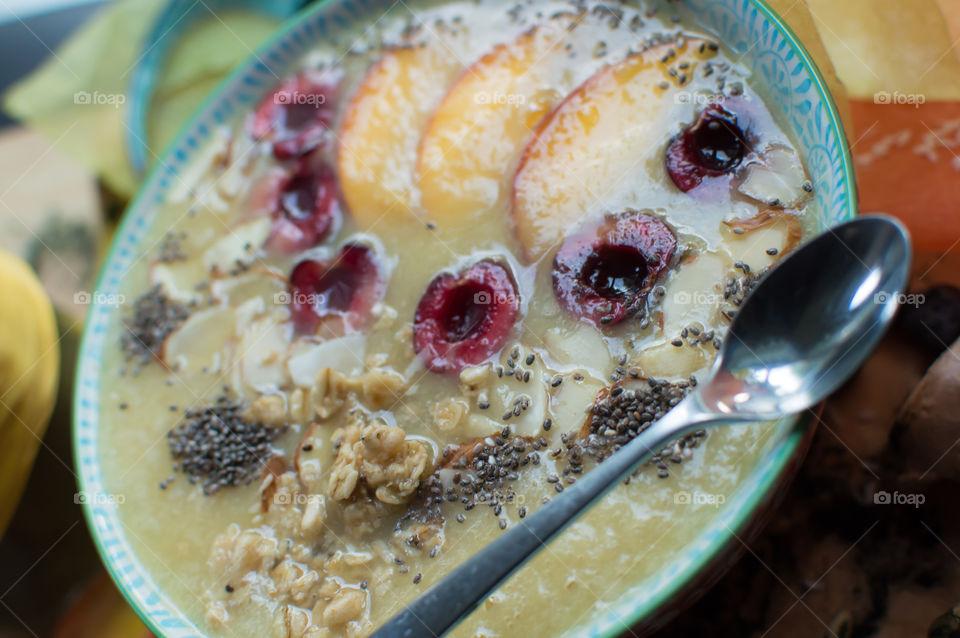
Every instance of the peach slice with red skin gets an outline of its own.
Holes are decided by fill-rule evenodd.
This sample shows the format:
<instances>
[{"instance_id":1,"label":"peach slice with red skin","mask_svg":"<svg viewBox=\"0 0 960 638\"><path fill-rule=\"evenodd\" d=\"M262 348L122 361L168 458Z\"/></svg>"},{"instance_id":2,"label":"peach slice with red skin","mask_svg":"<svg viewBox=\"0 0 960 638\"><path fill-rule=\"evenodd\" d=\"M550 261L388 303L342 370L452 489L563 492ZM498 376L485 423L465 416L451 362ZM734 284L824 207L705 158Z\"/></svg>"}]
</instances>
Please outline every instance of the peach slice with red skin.
<instances>
[{"instance_id":1,"label":"peach slice with red skin","mask_svg":"<svg viewBox=\"0 0 960 638\"><path fill-rule=\"evenodd\" d=\"M397 224L410 221L415 192L414 181L417 146L431 114L458 72L462 69L462 63L444 45L430 41L424 46L412 46L387 50L369 69L351 98L342 124L338 152L338 169L343 197L351 214L363 228L368 229L380 222Z\"/></svg>"},{"instance_id":2,"label":"peach slice with red skin","mask_svg":"<svg viewBox=\"0 0 960 638\"><path fill-rule=\"evenodd\" d=\"M562 14L523 33L514 41L500 44L463 72L433 114L420 145L417 165L422 205L429 217L443 225L467 223L495 205L509 189L509 182L503 176L512 175L521 151L542 119L562 98L571 87L563 85L570 82L569 55L564 46L568 39L568 28L578 17L573 14Z\"/></svg>"},{"instance_id":3,"label":"peach slice with red skin","mask_svg":"<svg viewBox=\"0 0 960 638\"><path fill-rule=\"evenodd\" d=\"M572 92L541 124L535 136L524 149L513 183L512 213L518 238L529 261L536 261L562 241L567 229L580 225L584 218L604 209L604 204L624 183L636 180L646 172L651 159L662 155L666 135L674 126L676 98L703 61L716 54L702 39L688 38L681 43L667 43L629 56L619 63L601 70Z\"/></svg>"}]
</instances>

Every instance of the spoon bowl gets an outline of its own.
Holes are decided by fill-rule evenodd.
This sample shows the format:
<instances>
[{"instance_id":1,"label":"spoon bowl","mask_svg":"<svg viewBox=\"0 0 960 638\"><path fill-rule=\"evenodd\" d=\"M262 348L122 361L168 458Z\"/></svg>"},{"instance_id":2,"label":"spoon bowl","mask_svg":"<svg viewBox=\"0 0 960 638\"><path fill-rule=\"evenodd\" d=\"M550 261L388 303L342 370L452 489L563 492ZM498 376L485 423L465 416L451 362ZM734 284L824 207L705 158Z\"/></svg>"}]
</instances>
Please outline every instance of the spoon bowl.
<instances>
[{"instance_id":1,"label":"spoon bowl","mask_svg":"<svg viewBox=\"0 0 960 638\"><path fill-rule=\"evenodd\" d=\"M865 216L833 228L796 249L758 283L733 320L710 377L661 418L563 492L447 575L373 634L381 638L439 636L454 626L497 586L629 472L672 441L706 426L743 422L772 421L812 407L848 379L877 344L889 324L909 277L910 249L907 232L898 221L882 216Z\"/></svg>"},{"instance_id":2,"label":"spoon bowl","mask_svg":"<svg viewBox=\"0 0 960 638\"><path fill-rule=\"evenodd\" d=\"M713 369L711 381L699 391L706 409L740 420L765 421L801 411L821 401L851 375L874 348L896 310L898 299L907 282L911 252L905 229L895 220L881 216L866 216L834 228L813 239L766 275L754 294L763 298L754 303L745 303L735 317Z\"/></svg>"}]
</instances>

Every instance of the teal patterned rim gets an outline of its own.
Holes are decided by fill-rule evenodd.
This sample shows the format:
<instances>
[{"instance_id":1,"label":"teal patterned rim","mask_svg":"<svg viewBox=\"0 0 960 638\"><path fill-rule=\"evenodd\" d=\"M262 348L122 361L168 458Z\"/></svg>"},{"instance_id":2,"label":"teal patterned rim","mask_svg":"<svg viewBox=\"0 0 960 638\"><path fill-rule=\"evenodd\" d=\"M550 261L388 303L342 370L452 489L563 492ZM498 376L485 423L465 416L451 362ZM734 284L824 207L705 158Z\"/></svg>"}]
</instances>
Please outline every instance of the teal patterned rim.
<instances>
[{"instance_id":1,"label":"teal patterned rim","mask_svg":"<svg viewBox=\"0 0 960 638\"><path fill-rule=\"evenodd\" d=\"M816 188L817 203L823 214L818 221L821 230L855 216L857 207L853 168L838 111L818 70L798 39L763 0L688 0L684 9L691 23L715 34L761 76L773 96L772 107L781 109L786 127L797 143ZM287 68L314 44L363 20L370 12L390 5L384 0L324 0L286 23L254 56L229 76L198 110L149 175L121 221L95 289L102 294L117 293L121 275L136 257L138 243L152 221L152 214L174 177L215 129L255 103L277 80L266 63L281 70ZM80 490L88 496L82 505L95 545L119 590L154 634L174 638L200 638L204 633L180 612L153 583L146 569L139 563L122 531L115 503L106 496L98 461L98 422L101 354L107 346L108 308L91 305L79 353L73 408L74 452ZM625 595L575 631L584 636L616 636L625 627L648 622L671 607L671 599L687 589L729 549L729 542L765 509L800 457L810 419L787 419L776 425L775 444L698 537L654 576L635 586L644 592L641 598Z\"/></svg>"}]
</instances>

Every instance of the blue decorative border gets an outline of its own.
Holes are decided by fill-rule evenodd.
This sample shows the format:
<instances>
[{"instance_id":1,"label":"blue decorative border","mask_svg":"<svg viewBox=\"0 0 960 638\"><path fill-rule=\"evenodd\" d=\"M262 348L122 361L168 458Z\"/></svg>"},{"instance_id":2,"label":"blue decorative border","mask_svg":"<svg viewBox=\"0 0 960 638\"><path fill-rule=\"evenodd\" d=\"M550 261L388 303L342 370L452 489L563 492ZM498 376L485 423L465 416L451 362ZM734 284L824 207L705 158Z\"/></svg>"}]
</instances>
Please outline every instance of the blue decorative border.
<instances>
[{"instance_id":1,"label":"blue decorative border","mask_svg":"<svg viewBox=\"0 0 960 638\"><path fill-rule=\"evenodd\" d=\"M691 23L715 34L761 76L801 152L816 189L817 203L822 212L821 229L855 216L856 202L851 162L840 122L821 76L795 37L761 0L688 0L686 10ZM145 183L121 222L96 289L105 294L118 293L122 275L128 270L174 176L178 174L218 126L249 110L277 81L276 76L284 77L314 44L355 27L392 5L388 0L328 0L289 22L261 51L227 79L186 126ZM133 552L123 532L115 506L105 493L97 456L101 352L115 344L105 342L110 309L92 304L81 346L74 400L74 447L80 489L88 495L83 508L98 550L118 587L154 633L171 638L198 638L203 635L159 590ZM592 636L615 636L627 625L648 619L724 550L733 530L740 529L781 480L785 468L797 453L804 433L795 419L778 425L778 442L711 524L680 556L641 585L643 597L624 596L577 633Z\"/></svg>"}]
</instances>

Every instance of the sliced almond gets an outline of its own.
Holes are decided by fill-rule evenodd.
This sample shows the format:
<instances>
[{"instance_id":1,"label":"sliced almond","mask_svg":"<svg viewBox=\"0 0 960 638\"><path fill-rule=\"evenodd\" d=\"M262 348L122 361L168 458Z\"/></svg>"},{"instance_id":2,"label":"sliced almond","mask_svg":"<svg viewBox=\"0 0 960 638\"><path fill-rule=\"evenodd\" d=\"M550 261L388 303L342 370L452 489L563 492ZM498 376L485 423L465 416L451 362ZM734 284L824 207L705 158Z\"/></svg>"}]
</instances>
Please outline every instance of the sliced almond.
<instances>
[{"instance_id":1,"label":"sliced almond","mask_svg":"<svg viewBox=\"0 0 960 638\"><path fill-rule=\"evenodd\" d=\"M208 248L203 257L204 266L211 272L218 273L229 273L241 268L247 267L258 258L260 248L269 235L271 228L271 220L266 217L261 217L242 224L230 230Z\"/></svg>"},{"instance_id":2,"label":"sliced almond","mask_svg":"<svg viewBox=\"0 0 960 638\"><path fill-rule=\"evenodd\" d=\"M289 374L295 385L302 387L313 387L318 371L329 368L351 377L357 376L363 371L366 345L366 338L362 335L350 335L320 342L304 341L295 342L290 348L287 363Z\"/></svg>"},{"instance_id":3,"label":"sliced almond","mask_svg":"<svg viewBox=\"0 0 960 638\"><path fill-rule=\"evenodd\" d=\"M769 147L762 155L761 161L747 166L744 170L745 176L738 189L744 195L767 205L788 208L798 208L810 195L803 187L808 180L799 157L792 149L778 145Z\"/></svg>"},{"instance_id":4,"label":"sliced almond","mask_svg":"<svg viewBox=\"0 0 960 638\"><path fill-rule=\"evenodd\" d=\"M194 312L178 330L167 337L162 349L161 358L165 365L180 372L198 371L205 367L208 372L218 372L222 364L226 364L222 359L229 350L228 345L234 335L235 313L230 307L218 306Z\"/></svg>"}]
</instances>

